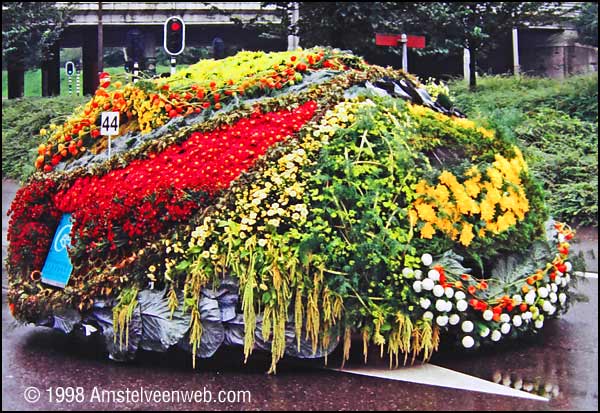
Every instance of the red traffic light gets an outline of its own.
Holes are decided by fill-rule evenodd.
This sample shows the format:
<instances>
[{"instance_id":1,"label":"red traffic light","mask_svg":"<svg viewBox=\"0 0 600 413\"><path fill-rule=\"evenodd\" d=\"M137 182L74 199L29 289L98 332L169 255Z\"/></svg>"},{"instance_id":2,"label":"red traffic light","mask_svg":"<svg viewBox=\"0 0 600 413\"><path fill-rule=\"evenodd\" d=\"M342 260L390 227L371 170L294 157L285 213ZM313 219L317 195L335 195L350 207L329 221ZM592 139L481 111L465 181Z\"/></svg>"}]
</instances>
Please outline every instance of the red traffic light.
<instances>
[{"instance_id":1,"label":"red traffic light","mask_svg":"<svg viewBox=\"0 0 600 413\"><path fill-rule=\"evenodd\" d=\"M163 43L165 51L172 56L182 53L185 47L185 22L179 17L172 16L166 20L164 26L164 43Z\"/></svg>"}]
</instances>

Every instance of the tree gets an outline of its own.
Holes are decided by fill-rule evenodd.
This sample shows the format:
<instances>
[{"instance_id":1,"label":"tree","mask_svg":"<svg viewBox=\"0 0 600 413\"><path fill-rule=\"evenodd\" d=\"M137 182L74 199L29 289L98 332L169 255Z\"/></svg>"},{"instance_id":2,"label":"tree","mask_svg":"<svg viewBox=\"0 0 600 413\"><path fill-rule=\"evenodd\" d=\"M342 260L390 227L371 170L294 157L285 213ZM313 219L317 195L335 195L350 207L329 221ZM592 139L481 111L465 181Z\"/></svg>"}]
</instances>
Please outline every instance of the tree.
<instances>
[{"instance_id":1,"label":"tree","mask_svg":"<svg viewBox=\"0 0 600 413\"><path fill-rule=\"evenodd\" d=\"M400 48L382 48L375 45L375 33L404 33L427 35L427 48L417 53L438 54L460 53L464 48L469 49L471 57L471 69L470 88L475 89L477 60L493 50L501 39L515 27L561 22L571 10L556 2L423 2L416 3L401 2L300 2L300 18L298 24L301 46L306 47L317 45L331 46L350 50L372 61L386 53L400 54ZM272 37L286 37L289 25L288 10L292 4L288 2L270 2L262 4L274 5L281 18L281 24L276 25L251 21L250 26Z\"/></svg>"},{"instance_id":2,"label":"tree","mask_svg":"<svg viewBox=\"0 0 600 413\"><path fill-rule=\"evenodd\" d=\"M323 46L329 46L351 51L372 61L390 54L398 56L401 52L401 48L383 48L375 45L375 33L400 33L409 29L412 34L424 34L427 28L419 22L426 16L423 3L390 2L299 2L300 8L300 17L297 29L302 47ZM264 2L262 6L270 6L276 8L270 12L279 16L281 24L273 24L259 16L244 24L244 27L258 30L265 38L286 38L290 29L290 17L289 12L293 6L294 2ZM239 20L234 19L237 23L242 24Z\"/></svg>"},{"instance_id":3,"label":"tree","mask_svg":"<svg viewBox=\"0 0 600 413\"><path fill-rule=\"evenodd\" d=\"M374 60L388 54L397 55L401 54L401 47L383 48L375 45L375 33L398 33L425 34L428 28L426 23L422 24L426 16L424 3L390 2L302 2L300 8L299 35L303 46L325 45L350 50L365 57L369 60Z\"/></svg>"},{"instance_id":4,"label":"tree","mask_svg":"<svg viewBox=\"0 0 600 413\"><path fill-rule=\"evenodd\" d=\"M451 50L457 50L468 49L470 53L470 74L469 85L471 90L476 89L476 71L478 59L485 56L498 46L498 41L515 27L534 25L555 24L565 20L567 15L572 9L561 7L560 3L540 2L437 2L429 3L426 10L429 26L435 29L430 33L432 41Z\"/></svg>"},{"instance_id":5,"label":"tree","mask_svg":"<svg viewBox=\"0 0 600 413\"><path fill-rule=\"evenodd\" d=\"M592 2L586 2L581 7L580 12L575 20L575 24L579 33L580 38L583 43L597 47L598 47L598 3Z\"/></svg>"},{"instance_id":6,"label":"tree","mask_svg":"<svg viewBox=\"0 0 600 413\"><path fill-rule=\"evenodd\" d=\"M52 2L2 2L2 38L3 42L2 53L3 61L7 62L9 73L9 97L17 97L22 95L23 74L26 69L38 67L43 60L51 58L53 46L58 42L61 34L69 21L70 9L66 8L58 9Z\"/></svg>"}]
</instances>

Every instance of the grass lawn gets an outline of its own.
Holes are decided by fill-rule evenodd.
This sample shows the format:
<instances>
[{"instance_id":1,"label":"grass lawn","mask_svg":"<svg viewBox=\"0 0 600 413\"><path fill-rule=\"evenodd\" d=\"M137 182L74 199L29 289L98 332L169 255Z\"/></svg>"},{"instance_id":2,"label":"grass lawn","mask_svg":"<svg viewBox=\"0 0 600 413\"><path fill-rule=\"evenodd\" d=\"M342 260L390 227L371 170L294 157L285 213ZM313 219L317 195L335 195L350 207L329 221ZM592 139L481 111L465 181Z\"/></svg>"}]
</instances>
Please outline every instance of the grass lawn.
<instances>
[{"instance_id":1,"label":"grass lawn","mask_svg":"<svg viewBox=\"0 0 600 413\"><path fill-rule=\"evenodd\" d=\"M35 70L27 71L25 74L24 96L28 97L33 96L41 96L41 72L40 68ZM60 75L61 78L60 91L61 96L68 96L68 80L64 68L61 66ZM104 69L116 80L118 77L125 81L125 73L122 67L110 67ZM2 97L8 97L7 78L7 70L2 70ZM171 67L159 65L157 68L157 73L168 73ZM72 76L72 80L73 94L75 94L75 76ZM188 66L186 65L177 65L178 70ZM84 80L81 77L81 82Z\"/></svg>"}]
</instances>

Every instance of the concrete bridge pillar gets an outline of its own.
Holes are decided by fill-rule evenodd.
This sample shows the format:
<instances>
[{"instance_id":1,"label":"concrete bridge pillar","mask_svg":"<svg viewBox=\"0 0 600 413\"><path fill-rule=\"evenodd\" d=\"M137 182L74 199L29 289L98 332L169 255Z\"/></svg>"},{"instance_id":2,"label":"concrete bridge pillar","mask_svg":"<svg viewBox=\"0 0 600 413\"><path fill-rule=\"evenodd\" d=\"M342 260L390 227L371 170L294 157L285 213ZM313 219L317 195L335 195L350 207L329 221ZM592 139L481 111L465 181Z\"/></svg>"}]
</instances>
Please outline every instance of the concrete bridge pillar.
<instances>
[{"instance_id":1,"label":"concrete bridge pillar","mask_svg":"<svg viewBox=\"0 0 600 413\"><path fill-rule=\"evenodd\" d=\"M58 43L51 49L52 56L44 60L41 65L42 87L42 96L56 96L60 95L60 47Z\"/></svg>"},{"instance_id":2,"label":"concrete bridge pillar","mask_svg":"<svg viewBox=\"0 0 600 413\"><path fill-rule=\"evenodd\" d=\"M89 95L94 94L99 84L98 71L98 57L97 32L93 29L86 32L83 39L82 54L83 76L83 91L84 95Z\"/></svg>"}]
</instances>

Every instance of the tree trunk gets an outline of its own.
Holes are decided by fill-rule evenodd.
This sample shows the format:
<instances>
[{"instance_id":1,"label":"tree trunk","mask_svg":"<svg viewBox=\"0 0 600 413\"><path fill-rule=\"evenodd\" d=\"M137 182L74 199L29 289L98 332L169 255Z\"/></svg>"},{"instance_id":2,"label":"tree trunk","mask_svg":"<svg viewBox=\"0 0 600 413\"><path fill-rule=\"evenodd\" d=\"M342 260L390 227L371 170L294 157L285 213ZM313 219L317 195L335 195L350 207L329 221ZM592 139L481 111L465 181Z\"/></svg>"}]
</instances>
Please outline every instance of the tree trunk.
<instances>
[{"instance_id":1,"label":"tree trunk","mask_svg":"<svg viewBox=\"0 0 600 413\"><path fill-rule=\"evenodd\" d=\"M473 49L469 49L470 56L470 60L469 64L470 68L469 85L469 90L471 91L475 91L477 86L476 84L477 80L476 73L477 64L476 63L476 59L477 57L475 52Z\"/></svg>"},{"instance_id":2,"label":"tree trunk","mask_svg":"<svg viewBox=\"0 0 600 413\"><path fill-rule=\"evenodd\" d=\"M7 59L8 92L8 98L11 99L23 97L24 93L24 72L25 72L23 60L17 57L11 56Z\"/></svg>"}]
</instances>

